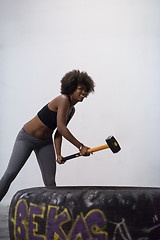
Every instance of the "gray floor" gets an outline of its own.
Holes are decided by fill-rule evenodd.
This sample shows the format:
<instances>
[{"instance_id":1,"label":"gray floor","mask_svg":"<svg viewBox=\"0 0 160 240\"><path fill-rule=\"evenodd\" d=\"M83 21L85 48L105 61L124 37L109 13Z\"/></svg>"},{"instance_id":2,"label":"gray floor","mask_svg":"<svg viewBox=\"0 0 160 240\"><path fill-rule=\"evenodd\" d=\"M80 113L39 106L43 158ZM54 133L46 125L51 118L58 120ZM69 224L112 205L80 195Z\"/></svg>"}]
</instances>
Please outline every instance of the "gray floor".
<instances>
[{"instance_id":1,"label":"gray floor","mask_svg":"<svg viewBox=\"0 0 160 240\"><path fill-rule=\"evenodd\" d=\"M9 206L0 205L0 240L9 240L9 236L8 221L8 216Z\"/></svg>"}]
</instances>

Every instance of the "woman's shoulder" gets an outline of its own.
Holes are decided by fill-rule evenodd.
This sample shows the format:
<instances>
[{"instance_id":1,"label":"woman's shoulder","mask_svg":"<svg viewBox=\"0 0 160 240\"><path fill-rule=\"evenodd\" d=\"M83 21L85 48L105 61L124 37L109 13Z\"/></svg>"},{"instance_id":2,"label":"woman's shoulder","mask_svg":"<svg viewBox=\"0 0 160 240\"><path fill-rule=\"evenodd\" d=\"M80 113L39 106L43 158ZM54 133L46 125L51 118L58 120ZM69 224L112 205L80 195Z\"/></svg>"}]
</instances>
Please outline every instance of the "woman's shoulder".
<instances>
[{"instance_id":1,"label":"woman's shoulder","mask_svg":"<svg viewBox=\"0 0 160 240\"><path fill-rule=\"evenodd\" d=\"M58 103L64 102L65 103L69 103L69 96L65 95L66 94L62 94L58 96L54 99L51 101L54 101Z\"/></svg>"},{"instance_id":2,"label":"woman's shoulder","mask_svg":"<svg viewBox=\"0 0 160 240\"><path fill-rule=\"evenodd\" d=\"M67 95L63 94L59 95L50 101L49 103L52 103L62 101L69 101L69 97Z\"/></svg>"},{"instance_id":3,"label":"woman's shoulder","mask_svg":"<svg viewBox=\"0 0 160 240\"><path fill-rule=\"evenodd\" d=\"M59 107L57 106L64 105L69 105L69 99L67 95L62 94L58 96L49 102L48 107L51 109L56 109Z\"/></svg>"}]
</instances>

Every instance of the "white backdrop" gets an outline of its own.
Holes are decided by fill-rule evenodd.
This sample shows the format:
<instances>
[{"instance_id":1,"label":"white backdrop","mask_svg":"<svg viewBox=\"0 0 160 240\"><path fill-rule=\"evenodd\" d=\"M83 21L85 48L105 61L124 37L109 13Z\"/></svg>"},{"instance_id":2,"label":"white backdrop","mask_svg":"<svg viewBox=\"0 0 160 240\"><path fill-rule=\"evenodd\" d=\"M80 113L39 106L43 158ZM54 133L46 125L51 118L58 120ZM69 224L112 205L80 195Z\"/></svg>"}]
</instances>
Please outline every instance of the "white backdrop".
<instances>
[{"instance_id":1,"label":"white backdrop","mask_svg":"<svg viewBox=\"0 0 160 240\"><path fill-rule=\"evenodd\" d=\"M95 93L90 95L83 103L76 104L76 114L69 125L71 132L81 141L88 146L93 147L105 144L105 139L110 135L114 135L123 149L117 154L113 154L110 150L104 150L96 153L88 158L78 158L68 162L64 165L57 165L56 181L58 186L83 186L92 185L109 186L113 185L120 186L160 186L160 179L159 175L160 167L159 135L160 111L160 99L159 95L160 89L160 14L160 0L51 0L0 0L0 94L1 98L0 125L0 138L1 142L0 159L0 177L2 176L7 166L16 135L26 121L30 120L39 110L46 103L59 94L60 90L60 81L64 74L70 70L77 69L84 71L91 75L96 84ZM14 193L21 189L43 185L39 168L33 153L11 187L3 202L8 204ZM76 148L65 140L63 146L63 156L77 152Z\"/></svg>"}]
</instances>

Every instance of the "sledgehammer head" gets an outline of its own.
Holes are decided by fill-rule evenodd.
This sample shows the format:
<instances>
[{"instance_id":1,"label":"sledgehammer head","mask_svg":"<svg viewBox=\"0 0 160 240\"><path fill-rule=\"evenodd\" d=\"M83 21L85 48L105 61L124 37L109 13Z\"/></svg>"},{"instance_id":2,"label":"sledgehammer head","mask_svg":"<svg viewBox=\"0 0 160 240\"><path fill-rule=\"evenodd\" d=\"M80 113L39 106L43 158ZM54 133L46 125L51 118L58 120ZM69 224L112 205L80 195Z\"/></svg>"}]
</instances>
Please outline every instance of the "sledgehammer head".
<instances>
[{"instance_id":1,"label":"sledgehammer head","mask_svg":"<svg viewBox=\"0 0 160 240\"><path fill-rule=\"evenodd\" d=\"M118 143L116 139L112 136L109 136L106 140L107 143L109 147L112 151L114 153L116 153L120 151L121 149L121 148Z\"/></svg>"}]
</instances>

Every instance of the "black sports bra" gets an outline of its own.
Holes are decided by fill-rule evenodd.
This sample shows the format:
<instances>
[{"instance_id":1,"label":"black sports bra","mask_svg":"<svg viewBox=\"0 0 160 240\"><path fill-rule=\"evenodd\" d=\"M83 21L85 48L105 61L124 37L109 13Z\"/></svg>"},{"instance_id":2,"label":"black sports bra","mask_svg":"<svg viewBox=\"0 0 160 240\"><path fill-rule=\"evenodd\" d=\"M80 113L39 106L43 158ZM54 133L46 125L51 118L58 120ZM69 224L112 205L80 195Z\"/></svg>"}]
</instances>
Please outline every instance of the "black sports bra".
<instances>
[{"instance_id":1,"label":"black sports bra","mask_svg":"<svg viewBox=\"0 0 160 240\"><path fill-rule=\"evenodd\" d=\"M57 112L53 111L48 108L48 104L46 105L39 111L37 115L38 115L39 119L49 128L53 130L55 130L57 126Z\"/></svg>"},{"instance_id":2,"label":"black sports bra","mask_svg":"<svg viewBox=\"0 0 160 240\"><path fill-rule=\"evenodd\" d=\"M39 111L37 115L38 115L39 119L49 128L53 130L55 130L57 127L57 112L53 111L48 108L48 104L46 105ZM72 111L67 121L66 125L67 125L73 113L74 109L72 109ZM69 101L71 104L70 96L68 96Z\"/></svg>"}]
</instances>

